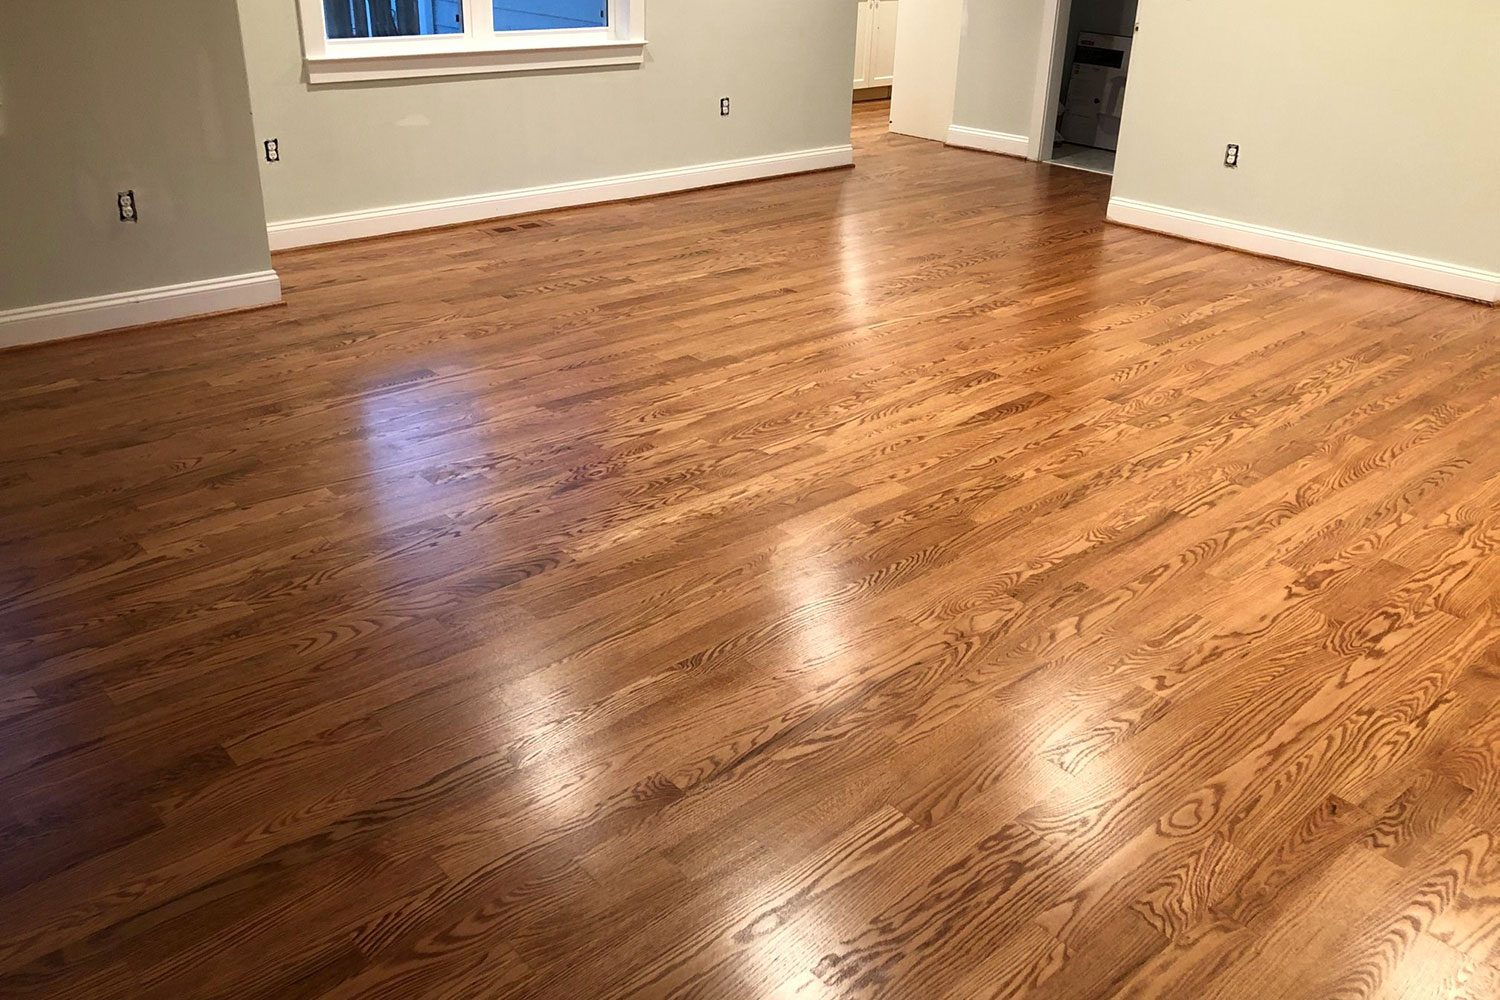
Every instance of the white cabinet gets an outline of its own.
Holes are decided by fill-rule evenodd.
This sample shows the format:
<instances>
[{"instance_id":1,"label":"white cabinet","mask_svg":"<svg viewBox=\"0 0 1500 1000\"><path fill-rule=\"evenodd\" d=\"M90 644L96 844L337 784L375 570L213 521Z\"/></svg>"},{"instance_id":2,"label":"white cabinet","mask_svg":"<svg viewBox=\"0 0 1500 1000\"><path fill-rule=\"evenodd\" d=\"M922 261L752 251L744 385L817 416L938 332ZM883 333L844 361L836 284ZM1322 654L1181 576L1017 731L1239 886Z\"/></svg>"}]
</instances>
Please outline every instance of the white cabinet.
<instances>
[{"instance_id":1,"label":"white cabinet","mask_svg":"<svg viewBox=\"0 0 1500 1000\"><path fill-rule=\"evenodd\" d=\"M891 86L894 74L896 31L900 0L858 0L854 89Z\"/></svg>"},{"instance_id":2,"label":"white cabinet","mask_svg":"<svg viewBox=\"0 0 1500 1000\"><path fill-rule=\"evenodd\" d=\"M859 0L857 16L856 43L853 88L858 89L872 86L869 82L870 54L870 43L872 35L874 19L874 7L873 0Z\"/></svg>"},{"instance_id":3,"label":"white cabinet","mask_svg":"<svg viewBox=\"0 0 1500 1000\"><path fill-rule=\"evenodd\" d=\"M892 84L894 73L897 23L900 0L874 0L874 28L871 49L871 86L888 86Z\"/></svg>"}]
</instances>

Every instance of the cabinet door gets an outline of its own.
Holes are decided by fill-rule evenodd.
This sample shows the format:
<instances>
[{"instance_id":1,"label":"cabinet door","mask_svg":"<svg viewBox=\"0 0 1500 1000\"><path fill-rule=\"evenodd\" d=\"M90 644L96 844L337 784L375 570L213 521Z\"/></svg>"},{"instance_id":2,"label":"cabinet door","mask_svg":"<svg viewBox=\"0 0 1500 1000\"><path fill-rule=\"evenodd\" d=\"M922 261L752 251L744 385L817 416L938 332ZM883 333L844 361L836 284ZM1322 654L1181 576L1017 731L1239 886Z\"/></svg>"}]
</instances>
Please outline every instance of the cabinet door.
<instances>
[{"instance_id":1,"label":"cabinet door","mask_svg":"<svg viewBox=\"0 0 1500 1000\"><path fill-rule=\"evenodd\" d=\"M871 57L874 21L873 0L858 0L855 64L853 85L854 89L867 88L875 85L870 81Z\"/></svg>"},{"instance_id":2,"label":"cabinet door","mask_svg":"<svg viewBox=\"0 0 1500 1000\"><path fill-rule=\"evenodd\" d=\"M873 29L869 72L870 86L892 86L895 60L896 34L900 0L874 0Z\"/></svg>"}]
</instances>

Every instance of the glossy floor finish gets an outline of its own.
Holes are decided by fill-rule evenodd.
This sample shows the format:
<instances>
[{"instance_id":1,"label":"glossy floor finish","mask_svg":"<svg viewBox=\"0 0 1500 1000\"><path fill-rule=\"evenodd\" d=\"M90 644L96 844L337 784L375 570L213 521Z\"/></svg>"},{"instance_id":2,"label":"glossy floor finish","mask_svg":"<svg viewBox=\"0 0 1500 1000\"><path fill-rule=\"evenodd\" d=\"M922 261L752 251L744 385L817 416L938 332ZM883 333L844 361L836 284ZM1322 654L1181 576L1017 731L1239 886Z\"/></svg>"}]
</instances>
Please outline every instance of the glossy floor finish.
<instances>
[{"instance_id":1,"label":"glossy floor finish","mask_svg":"<svg viewBox=\"0 0 1500 1000\"><path fill-rule=\"evenodd\" d=\"M280 255L288 306L0 355L0 809L0 996L66 998L505 998L771 1000L850 998L1478 998L1500 991L1500 311L1104 225L1105 181L1092 175L885 135L880 107L859 110L857 169Z\"/></svg>"}]
</instances>

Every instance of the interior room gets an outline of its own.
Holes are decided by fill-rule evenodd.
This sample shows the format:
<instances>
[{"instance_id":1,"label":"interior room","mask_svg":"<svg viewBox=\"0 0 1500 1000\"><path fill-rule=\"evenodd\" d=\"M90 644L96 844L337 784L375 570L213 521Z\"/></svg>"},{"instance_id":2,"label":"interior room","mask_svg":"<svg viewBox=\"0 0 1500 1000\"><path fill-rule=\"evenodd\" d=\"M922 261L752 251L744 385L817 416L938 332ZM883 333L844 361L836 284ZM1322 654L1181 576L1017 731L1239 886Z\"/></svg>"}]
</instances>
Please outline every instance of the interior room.
<instances>
[{"instance_id":1,"label":"interior room","mask_svg":"<svg viewBox=\"0 0 1500 1000\"><path fill-rule=\"evenodd\" d=\"M1046 162L1112 176L1122 123L1131 47L1135 31L1137 0L1073 0L1067 6L1062 59L1053 61L1051 72L1058 95L1058 109L1051 153L1042 157Z\"/></svg>"},{"instance_id":2,"label":"interior room","mask_svg":"<svg viewBox=\"0 0 1500 1000\"><path fill-rule=\"evenodd\" d=\"M1500 133L1481 124L1500 99L1500 5L1057 0L120 0L65 20L49 5L5 4L0 67L0 995L23 1000L993 1000L1393 1000L1500 997L1496 844L1500 791Z\"/></svg>"}]
</instances>

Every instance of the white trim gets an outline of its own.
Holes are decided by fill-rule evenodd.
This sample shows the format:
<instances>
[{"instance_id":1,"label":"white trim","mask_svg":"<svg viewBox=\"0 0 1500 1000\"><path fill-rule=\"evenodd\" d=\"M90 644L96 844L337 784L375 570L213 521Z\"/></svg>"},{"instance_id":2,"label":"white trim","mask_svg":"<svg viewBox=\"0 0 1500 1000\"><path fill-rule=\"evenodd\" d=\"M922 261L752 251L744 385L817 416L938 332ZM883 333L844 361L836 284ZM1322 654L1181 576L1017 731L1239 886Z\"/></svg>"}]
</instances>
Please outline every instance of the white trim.
<instances>
[{"instance_id":1,"label":"white trim","mask_svg":"<svg viewBox=\"0 0 1500 1000\"><path fill-rule=\"evenodd\" d=\"M645 62L645 0L609 0L609 26L499 32L494 29L492 0L461 0L463 32L382 38L327 38L322 0L299 0L307 81L312 85L412 78L603 67L638 66Z\"/></svg>"},{"instance_id":2,"label":"white trim","mask_svg":"<svg viewBox=\"0 0 1500 1000\"><path fill-rule=\"evenodd\" d=\"M510 47L489 49L418 52L375 56L367 54L349 55L308 56L306 60L309 85L546 70L622 66L640 66L644 61L646 41L633 41L548 42L523 48Z\"/></svg>"},{"instance_id":3,"label":"white trim","mask_svg":"<svg viewBox=\"0 0 1500 1000\"><path fill-rule=\"evenodd\" d=\"M1412 287L1425 289L1489 304L1500 304L1500 274L1462 266L1325 239L1116 197L1110 200L1107 218L1113 222L1234 249Z\"/></svg>"},{"instance_id":4,"label":"white trim","mask_svg":"<svg viewBox=\"0 0 1500 1000\"><path fill-rule=\"evenodd\" d=\"M0 312L0 348L65 338L130 326L167 321L192 316L272 304L281 301L281 286L276 271L263 271L22 308Z\"/></svg>"},{"instance_id":5,"label":"white trim","mask_svg":"<svg viewBox=\"0 0 1500 1000\"><path fill-rule=\"evenodd\" d=\"M947 145L1025 158L1029 157L1029 139L1024 136L953 125L948 130L946 141Z\"/></svg>"},{"instance_id":6,"label":"white trim","mask_svg":"<svg viewBox=\"0 0 1500 1000\"><path fill-rule=\"evenodd\" d=\"M622 200L735 182L847 166L853 163L852 146L846 145L619 176L276 222L267 225L271 249L277 250L497 218L571 206Z\"/></svg>"}]
</instances>

